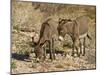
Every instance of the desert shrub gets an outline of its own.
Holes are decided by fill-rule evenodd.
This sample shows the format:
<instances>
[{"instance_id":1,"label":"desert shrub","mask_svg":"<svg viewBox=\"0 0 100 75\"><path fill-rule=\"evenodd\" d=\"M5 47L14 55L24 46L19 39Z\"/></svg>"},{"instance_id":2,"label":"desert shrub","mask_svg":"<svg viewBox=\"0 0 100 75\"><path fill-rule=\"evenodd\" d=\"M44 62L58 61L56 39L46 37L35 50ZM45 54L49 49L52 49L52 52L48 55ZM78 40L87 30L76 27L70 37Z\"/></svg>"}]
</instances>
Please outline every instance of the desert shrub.
<instances>
[{"instance_id":1,"label":"desert shrub","mask_svg":"<svg viewBox=\"0 0 100 75\"><path fill-rule=\"evenodd\" d=\"M11 63L11 68L13 69L17 68L16 63L14 62Z\"/></svg>"}]
</instances>

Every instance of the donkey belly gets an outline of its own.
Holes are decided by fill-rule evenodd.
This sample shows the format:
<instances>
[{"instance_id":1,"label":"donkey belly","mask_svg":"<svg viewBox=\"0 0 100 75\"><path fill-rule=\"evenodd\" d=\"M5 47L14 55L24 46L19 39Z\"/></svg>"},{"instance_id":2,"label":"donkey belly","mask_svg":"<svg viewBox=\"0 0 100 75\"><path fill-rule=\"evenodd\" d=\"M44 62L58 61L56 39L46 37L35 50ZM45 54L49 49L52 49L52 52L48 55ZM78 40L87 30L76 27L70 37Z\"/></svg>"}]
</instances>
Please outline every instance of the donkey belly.
<instances>
[{"instance_id":1,"label":"donkey belly","mask_svg":"<svg viewBox=\"0 0 100 75\"><path fill-rule=\"evenodd\" d=\"M80 24L79 29L79 38L83 38L87 36L88 30L88 25L86 24L82 24L84 23Z\"/></svg>"}]
</instances>

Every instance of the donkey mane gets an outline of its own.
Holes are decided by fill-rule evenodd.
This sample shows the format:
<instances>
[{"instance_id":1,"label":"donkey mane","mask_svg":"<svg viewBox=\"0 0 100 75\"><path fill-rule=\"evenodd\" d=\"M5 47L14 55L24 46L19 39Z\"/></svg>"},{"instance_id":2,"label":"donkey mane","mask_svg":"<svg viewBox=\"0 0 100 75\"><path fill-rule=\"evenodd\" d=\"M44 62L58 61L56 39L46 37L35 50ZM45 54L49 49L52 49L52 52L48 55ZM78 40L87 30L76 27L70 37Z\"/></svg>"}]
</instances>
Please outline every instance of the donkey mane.
<instances>
[{"instance_id":1,"label":"donkey mane","mask_svg":"<svg viewBox=\"0 0 100 75\"><path fill-rule=\"evenodd\" d=\"M62 18L64 19L59 18L59 25L61 23L65 24L67 22L72 22L74 20L70 19L68 19Z\"/></svg>"}]
</instances>

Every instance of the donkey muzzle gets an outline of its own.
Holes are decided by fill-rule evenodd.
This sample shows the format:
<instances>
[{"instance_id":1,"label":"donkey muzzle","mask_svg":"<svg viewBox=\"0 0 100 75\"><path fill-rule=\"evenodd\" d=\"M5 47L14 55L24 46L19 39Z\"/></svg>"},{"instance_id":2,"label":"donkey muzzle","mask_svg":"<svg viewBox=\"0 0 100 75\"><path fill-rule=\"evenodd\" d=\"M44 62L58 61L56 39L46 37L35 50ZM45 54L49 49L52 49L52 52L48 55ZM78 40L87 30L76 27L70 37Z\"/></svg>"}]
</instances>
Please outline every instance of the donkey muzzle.
<instances>
[{"instance_id":1,"label":"donkey muzzle","mask_svg":"<svg viewBox=\"0 0 100 75\"><path fill-rule=\"evenodd\" d=\"M60 37L59 35L58 40L63 41L64 39L61 35Z\"/></svg>"}]
</instances>

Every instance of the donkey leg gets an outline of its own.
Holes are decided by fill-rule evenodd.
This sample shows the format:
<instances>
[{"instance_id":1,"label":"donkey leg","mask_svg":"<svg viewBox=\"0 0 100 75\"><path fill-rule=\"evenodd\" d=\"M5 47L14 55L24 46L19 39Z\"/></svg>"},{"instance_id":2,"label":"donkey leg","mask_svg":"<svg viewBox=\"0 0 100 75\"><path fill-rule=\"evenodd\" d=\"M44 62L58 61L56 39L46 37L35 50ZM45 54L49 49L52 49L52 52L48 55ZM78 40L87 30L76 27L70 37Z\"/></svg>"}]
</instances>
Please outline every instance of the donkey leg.
<instances>
[{"instance_id":1,"label":"donkey leg","mask_svg":"<svg viewBox=\"0 0 100 75\"><path fill-rule=\"evenodd\" d=\"M72 52L72 56L74 56L74 52L75 46L75 41L73 41L73 45Z\"/></svg>"},{"instance_id":2,"label":"donkey leg","mask_svg":"<svg viewBox=\"0 0 100 75\"><path fill-rule=\"evenodd\" d=\"M77 52L77 56L80 57L79 47L77 46L75 47Z\"/></svg>"},{"instance_id":3,"label":"donkey leg","mask_svg":"<svg viewBox=\"0 0 100 75\"><path fill-rule=\"evenodd\" d=\"M80 57L80 52L79 45L80 41L78 40L76 40L75 43L75 48L77 52L77 56Z\"/></svg>"},{"instance_id":4,"label":"donkey leg","mask_svg":"<svg viewBox=\"0 0 100 75\"><path fill-rule=\"evenodd\" d=\"M44 62L46 58L46 46L44 46Z\"/></svg>"},{"instance_id":5,"label":"donkey leg","mask_svg":"<svg viewBox=\"0 0 100 75\"><path fill-rule=\"evenodd\" d=\"M53 60L52 51L52 44L50 40L49 42L49 47L50 55L50 59Z\"/></svg>"},{"instance_id":6,"label":"donkey leg","mask_svg":"<svg viewBox=\"0 0 100 75\"><path fill-rule=\"evenodd\" d=\"M54 61L56 58L55 59L55 54L54 43L54 39L52 39L52 47L53 55Z\"/></svg>"},{"instance_id":7,"label":"donkey leg","mask_svg":"<svg viewBox=\"0 0 100 75\"><path fill-rule=\"evenodd\" d=\"M82 56L83 55L84 57L85 53L85 42L86 38L84 37L83 47L84 47Z\"/></svg>"},{"instance_id":8,"label":"donkey leg","mask_svg":"<svg viewBox=\"0 0 100 75\"><path fill-rule=\"evenodd\" d=\"M82 54L82 43L80 38L79 42L80 50L80 54Z\"/></svg>"}]
</instances>

